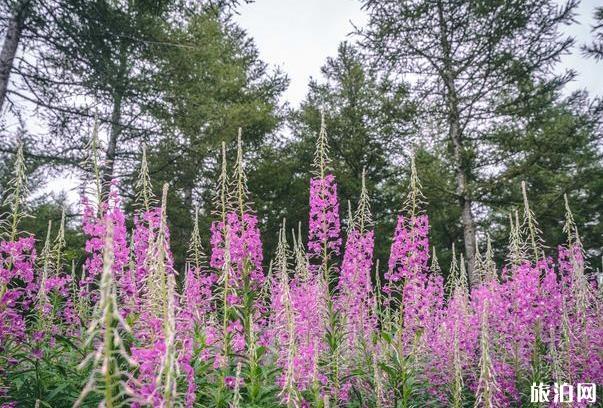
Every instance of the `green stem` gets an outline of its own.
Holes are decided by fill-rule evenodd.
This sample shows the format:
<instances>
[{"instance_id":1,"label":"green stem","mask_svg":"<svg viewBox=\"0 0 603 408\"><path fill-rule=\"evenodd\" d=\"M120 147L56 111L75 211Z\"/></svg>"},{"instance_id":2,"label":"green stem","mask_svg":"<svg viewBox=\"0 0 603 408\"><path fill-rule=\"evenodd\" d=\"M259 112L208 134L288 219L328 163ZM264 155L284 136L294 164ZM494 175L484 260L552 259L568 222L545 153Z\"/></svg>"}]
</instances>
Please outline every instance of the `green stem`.
<instances>
[{"instance_id":1,"label":"green stem","mask_svg":"<svg viewBox=\"0 0 603 408\"><path fill-rule=\"evenodd\" d=\"M112 315L113 311L112 307L112 303L109 299L105 319L104 348L104 354L106 359L109 359L112 352L113 344L113 328ZM112 374L113 368L110 360L104 373L105 389L105 408L113 408L113 381Z\"/></svg>"}]
</instances>

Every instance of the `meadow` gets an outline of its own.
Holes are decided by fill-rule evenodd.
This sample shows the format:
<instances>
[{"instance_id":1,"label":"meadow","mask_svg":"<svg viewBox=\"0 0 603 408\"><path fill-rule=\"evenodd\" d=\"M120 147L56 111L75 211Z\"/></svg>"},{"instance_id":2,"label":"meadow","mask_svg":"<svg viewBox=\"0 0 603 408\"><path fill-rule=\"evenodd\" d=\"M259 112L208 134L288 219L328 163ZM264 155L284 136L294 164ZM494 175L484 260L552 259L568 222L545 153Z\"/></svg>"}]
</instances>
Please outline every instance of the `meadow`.
<instances>
[{"instance_id":1,"label":"meadow","mask_svg":"<svg viewBox=\"0 0 603 408\"><path fill-rule=\"evenodd\" d=\"M81 270L65 263L64 222L45 237L34 237L19 228L26 214L27 182L22 150L18 150L9 200L10 213L3 215L0 250L0 407L132 406L137 407L489 407L546 406L534 401L534 395L548 398L551 406L587 406L593 403L588 384L603 384L602 291L586 265L581 239L566 197L566 220L561 220L568 242L557 248L547 248L541 238L536 217L529 206L528 187L523 183L524 207L509 215L510 235L504 264L496 264L491 240L485 236L476 257L475 276L468 277L462 254L442 269L430 240L430 216L425 213L419 173L411 160L410 183L395 227L387 266L373 262L374 237L370 193L364 184L354 208L342 209L337 195L337 175L331 171L324 123L317 138L312 177L309 181L309 231L282 222L275 259L264 259L260 224L247 189L240 136L236 161L228 164L224 154L221 174L216 184L214 221L209 232L198 228L198 212L192 215L193 229L185 268L177 270L170 249L170 221L166 215L168 183L159 198L153 195L144 154L136 188L137 197L133 228L128 228L116 180L106 187L96 178L81 199L81 229L86 238L86 260Z\"/></svg>"}]
</instances>

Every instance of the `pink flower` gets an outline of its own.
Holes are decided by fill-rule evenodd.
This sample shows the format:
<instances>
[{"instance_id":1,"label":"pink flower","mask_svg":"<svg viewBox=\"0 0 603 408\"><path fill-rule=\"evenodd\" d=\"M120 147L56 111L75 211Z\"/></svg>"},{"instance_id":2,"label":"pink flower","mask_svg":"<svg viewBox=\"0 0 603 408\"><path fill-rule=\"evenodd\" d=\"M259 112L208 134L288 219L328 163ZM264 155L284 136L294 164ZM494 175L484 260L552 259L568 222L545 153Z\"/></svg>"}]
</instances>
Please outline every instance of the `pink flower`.
<instances>
[{"instance_id":1,"label":"pink flower","mask_svg":"<svg viewBox=\"0 0 603 408\"><path fill-rule=\"evenodd\" d=\"M338 255L341 247L339 205L337 194L337 185L335 182L335 177L331 174L327 174L324 179L312 178L310 182L310 202L309 225L308 248L309 253L315 257L321 257L324 248Z\"/></svg>"}]
</instances>

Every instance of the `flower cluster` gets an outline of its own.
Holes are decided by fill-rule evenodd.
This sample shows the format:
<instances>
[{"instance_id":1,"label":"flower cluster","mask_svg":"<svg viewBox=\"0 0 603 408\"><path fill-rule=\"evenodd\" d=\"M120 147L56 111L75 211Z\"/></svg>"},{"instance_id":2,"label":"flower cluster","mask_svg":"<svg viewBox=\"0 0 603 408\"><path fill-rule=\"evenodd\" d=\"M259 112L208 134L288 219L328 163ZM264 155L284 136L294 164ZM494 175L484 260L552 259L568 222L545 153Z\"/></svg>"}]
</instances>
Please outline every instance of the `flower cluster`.
<instances>
[{"instance_id":1,"label":"flower cluster","mask_svg":"<svg viewBox=\"0 0 603 408\"><path fill-rule=\"evenodd\" d=\"M34 277L34 268L36 255L34 237L22 237L14 241L0 242L0 343L5 344L12 339L22 339L25 334L25 324L22 312L30 308L36 288Z\"/></svg>"},{"instance_id":2,"label":"flower cluster","mask_svg":"<svg viewBox=\"0 0 603 408\"><path fill-rule=\"evenodd\" d=\"M309 223L308 250L311 255L318 257L322 256L325 250L338 254L342 243L340 236L339 204L337 194L337 185L335 181L335 177L331 174L327 174L324 178L312 178L310 181L310 202Z\"/></svg>"}]
</instances>

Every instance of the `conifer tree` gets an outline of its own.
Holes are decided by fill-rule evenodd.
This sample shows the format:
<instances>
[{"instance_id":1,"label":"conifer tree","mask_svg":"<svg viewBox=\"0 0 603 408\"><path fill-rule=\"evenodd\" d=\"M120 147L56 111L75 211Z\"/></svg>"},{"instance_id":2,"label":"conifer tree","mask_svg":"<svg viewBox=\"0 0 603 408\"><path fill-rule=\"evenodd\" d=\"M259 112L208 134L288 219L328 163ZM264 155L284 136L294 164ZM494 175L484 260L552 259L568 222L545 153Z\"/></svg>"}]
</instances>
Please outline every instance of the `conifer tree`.
<instances>
[{"instance_id":1,"label":"conifer tree","mask_svg":"<svg viewBox=\"0 0 603 408\"><path fill-rule=\"evenodd\" d=\"M560 34L560 26L571 21L577 2L571 0L559 6L555 1L507 1L503 2L438 0L428 1L366 0L362 2L370 15L367 28L361 32L363 44L386 71L394 72L404 79L414 76L411 94L418 102L419 113L424 117L420 123L430 123L418 130L436 143L447 146L447 158L455 178L455 193L461 212L464 241L464 252L467 260L470 283L474 281L476 204L484 199L484 192L480 190L479 180L485 177L484 169L500 155L500 151L494 151L489 136L506 119L513 120L513 115L506 108L515 104L518 98L527 96L521 89L534 81L545 83L544 89L561 85L567 78L549 78L547 75L553 65L574 41ZM543 92L542 88L535 88L532 93Z\"/></svg>"}]
</instances>

